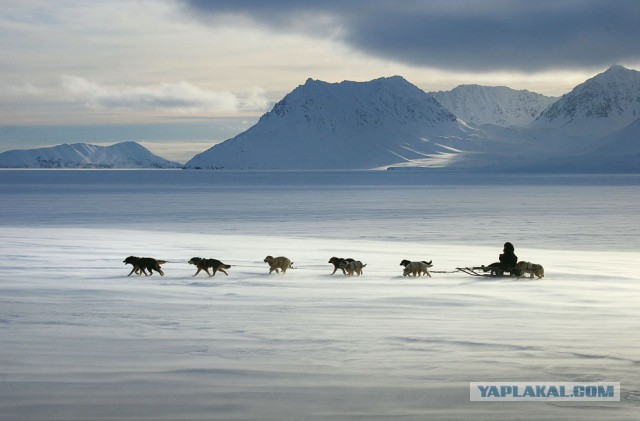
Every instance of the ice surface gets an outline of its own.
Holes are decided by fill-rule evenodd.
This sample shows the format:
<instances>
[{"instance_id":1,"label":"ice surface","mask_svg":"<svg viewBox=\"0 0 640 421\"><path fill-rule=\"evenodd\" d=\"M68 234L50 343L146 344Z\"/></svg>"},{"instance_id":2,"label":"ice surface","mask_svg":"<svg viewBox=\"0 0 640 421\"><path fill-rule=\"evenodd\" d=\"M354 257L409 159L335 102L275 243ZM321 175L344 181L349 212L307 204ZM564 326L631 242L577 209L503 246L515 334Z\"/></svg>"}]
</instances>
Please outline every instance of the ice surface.
<instances>
[{"instance_id":1,"label":"ice surface","mask_svg":"<svg viewBox=\"0 0 640 421\"><path fill-rule=\"evenodd\" d=\"M457 174L434 176L402 172L224 173L169 171L4 171L0 173L0 412L3 420L392 419L637 419L640 400L638 333L640 329L636 267L640 257L637 211L640 199L639 177L500 177ZM621 403L469 403L469 381L610 381L622 384ZM544 264L547 276L541 281L475 278L453 273L434 273L432 278L404 278L399 263L402 258L434 260L434 272L494 261L505 240L513 241L519 258ZM165 276L126 276L130 269L121 262L129 254L166 259ZM196 269L185 262L193 256L214 257L232 265L228 275L192 277ZM367 264L362 277L331 276L330 256L357 257ZM297 267L283 276L267 275L266 254L289 256Z\"/></svg>"}]
</instances>

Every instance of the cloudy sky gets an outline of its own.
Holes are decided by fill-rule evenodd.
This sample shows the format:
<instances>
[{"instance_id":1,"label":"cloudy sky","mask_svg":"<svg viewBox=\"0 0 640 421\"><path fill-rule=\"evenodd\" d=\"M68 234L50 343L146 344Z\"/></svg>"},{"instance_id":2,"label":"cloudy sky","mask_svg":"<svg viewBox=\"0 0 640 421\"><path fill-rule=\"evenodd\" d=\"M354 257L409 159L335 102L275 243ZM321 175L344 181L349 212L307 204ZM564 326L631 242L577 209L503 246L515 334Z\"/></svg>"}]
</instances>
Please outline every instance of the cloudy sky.
<instances>
[{"instance_id":1,"label":"cloudy sky","mask_svg":"<svg viewBox=\"0 0 640 421\"><path fill-rule=\"evenodd\" d=\"M401 0L273 0L3 0L0 5L0 151L79 141L103 144L135 139L165 157L182 161L251 126L275 102L310 77L334 83L344 80L364 81L399 74L425 91L448 90L460 84L504 85L557 97L615 63L640 70L640 0Z\"/></svg>"}]
</instances>

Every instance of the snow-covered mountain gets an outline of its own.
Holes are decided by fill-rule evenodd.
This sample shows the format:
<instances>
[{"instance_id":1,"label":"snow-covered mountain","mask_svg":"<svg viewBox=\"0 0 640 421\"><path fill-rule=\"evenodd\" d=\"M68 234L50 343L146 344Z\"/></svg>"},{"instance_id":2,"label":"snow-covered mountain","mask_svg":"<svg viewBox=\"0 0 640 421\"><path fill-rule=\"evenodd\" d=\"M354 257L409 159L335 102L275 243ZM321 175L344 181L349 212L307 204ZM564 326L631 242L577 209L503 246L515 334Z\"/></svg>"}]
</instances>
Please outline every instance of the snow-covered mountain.
<instances>
[{"instance_id":1,"label":"snow-covered mountain","mask_svg":"<svg viewBox=\"0 0 640 421\"><path fill-rule=\"evenodd\" d=\"M504 86L492 87L476 85L461 85L449 91L430 92L434 97L444 106L465 122L477 125L492 124L504 127L517 126L524 126L530 123L557 99L525 90L515 90Z\"/></svg>"},{"instance_id":2,"label":"snow-covered mountain","mask_svg":"<svg viewBox=\"0 0 640 421\"><path fill-rule=\"evenodd\" d=\"M585 82L546 108L538 118L531 121L551 98L527 92L500 88L463 86L440 96L454 101L453 108L467 116L468 122L443 106L437 99L398 76L365 82L328 83L309 79L282 99L250 129L197 155L185 165L189 168L239 169L365 169L399 167L436 167L514 171L546 170L615 172L640 171L640 163L630 157L640 146L640 92L637 71L614 66L605 72Z\"/></svg>"},{"instance_id":3,"label":"snow-covered mountain","mask_svg":"<svg viewBox=\"0 0 640 421\"><path fill-rule=\"evenodd\" d=\"M310 79L287 95L247 131L196 156L185 165L190 168L257 169L349 169L378 168L401 163L413 163L423 165L438 165L455 158L460 150L478 150L482 133L457 119L455 115L443 107L430 95L398 76L364 82L328 83Z\"/></svg>"},{"instance_id":4,"label":"snow-covered mountain","mask_svg":"<svg viewBox=\"0 0 640 421\"><path fill-rule=\"evenodd\" d=\"M640 72L616 65L575 87L570 93L564 95L543 112L530 126L536 129L559 129L564 133L569 133L573 135L604 135L625 128L640 117Z\"/></svg>"},{"instance_id":5,"label":"snow-covered mountain","mask_svg":"<svg viewBox=\"0 0 640 421\"><path fill-rule=\"evenodd\" d=\"M139 144L134 142L125 142L107 146L99 146L85 143L65 144L52 147L23 150L14 150L0 153L0 168L177 168L181 166L178 162L172 162L155 155Z\"/></svg>"}]
</instances>

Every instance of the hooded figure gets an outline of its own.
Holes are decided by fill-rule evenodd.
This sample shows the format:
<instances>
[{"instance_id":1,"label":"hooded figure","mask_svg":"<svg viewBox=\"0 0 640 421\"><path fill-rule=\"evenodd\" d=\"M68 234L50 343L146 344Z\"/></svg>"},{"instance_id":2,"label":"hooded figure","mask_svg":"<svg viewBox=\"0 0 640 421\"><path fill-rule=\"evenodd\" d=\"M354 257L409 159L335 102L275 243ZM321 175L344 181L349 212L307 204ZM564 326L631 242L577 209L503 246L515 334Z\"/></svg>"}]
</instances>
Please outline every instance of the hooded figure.
<instances>
[{"instance_id":1,"label":"hooded figure","mask_svg":"<svg viewBox=\"0 0 640 421\"><path fill-rule=\"evenodd\" d=\"M503 253L499 255L500 267L504 270L508 270L516 267L518 260L517 256L514 253L514 247L512 243L506 242L503 248Z\"/></svg>"},{"instance_id":2,"label":"hooded figure","mask_svg":"<svg viewBox=\"0 0 640 421\"><path fill-rule=\"evenodd\" d=\"M485 271L491 270L492 274L501 275L506 271L510 272L510 274L514 276L518 276L519 272L515 268L517 264L518 259L514 252L514 247L512 243L506 242L503 247L503 253L499 255L499 262L493 263L486 267Z\"/></svg>"}]
</instances>

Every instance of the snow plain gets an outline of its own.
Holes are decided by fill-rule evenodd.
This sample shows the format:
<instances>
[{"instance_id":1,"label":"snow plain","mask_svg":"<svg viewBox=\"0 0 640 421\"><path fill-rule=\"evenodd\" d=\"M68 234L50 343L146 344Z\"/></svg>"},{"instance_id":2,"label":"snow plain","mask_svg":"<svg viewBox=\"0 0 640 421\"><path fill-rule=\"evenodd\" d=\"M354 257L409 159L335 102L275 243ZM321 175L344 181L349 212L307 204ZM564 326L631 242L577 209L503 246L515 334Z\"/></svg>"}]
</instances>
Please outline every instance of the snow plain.
<instances>
[{"instance_id":1,"label":"snow plain","mask_svg":"<svg viewBox=\"0 0 640 421\"><path fill-rule=\"evenodd\" d=\"M559 176L491 175L418 171L346 172L64 171L0 171L0 412L3 420L189 420L554 419L636 419L640 409L639 288L636 270L640 257L640 176ZM528 402L486 403L469 401L470 381L620 381L623 396L621 402ZM514 242L518 257L545 265L544 280L484 279L453 273L434 273L432 278L401 277L400 259L434 259L433 271L449 271L456 267L492 263L506 240ZM121 262L129 254L166 258L165 276L126 276L130 269ZM228 275L191 277L196 270L185 262L192 256L214 257L233 265ZM362 277L332 276L328 259L333 255L358 258L367 264ZM283 276L267 274L266 254L290 256L296 268Z\"/></svg>"}]
</instances>

